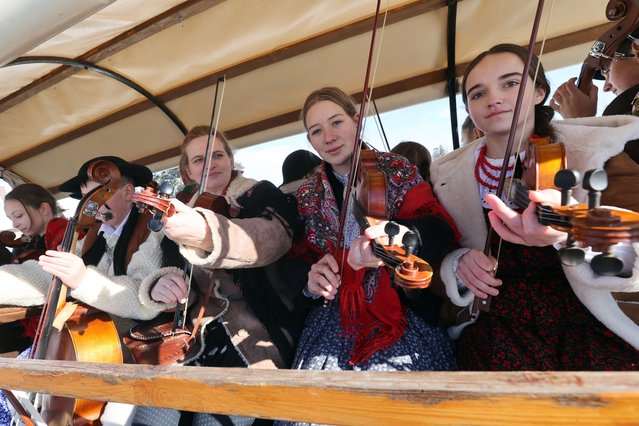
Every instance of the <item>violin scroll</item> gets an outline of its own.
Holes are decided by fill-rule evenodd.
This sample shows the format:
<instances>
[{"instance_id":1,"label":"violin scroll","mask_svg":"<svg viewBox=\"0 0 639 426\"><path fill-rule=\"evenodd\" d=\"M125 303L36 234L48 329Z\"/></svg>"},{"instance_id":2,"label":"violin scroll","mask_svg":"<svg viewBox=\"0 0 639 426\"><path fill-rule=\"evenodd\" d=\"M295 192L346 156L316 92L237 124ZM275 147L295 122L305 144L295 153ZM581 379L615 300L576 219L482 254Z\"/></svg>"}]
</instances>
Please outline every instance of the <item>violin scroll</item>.
<instances>
[{"instance_id":1,"label":"violin scroll","mask_svg":"<svg viewBox=\"0 0 639 426\"><path fill-rule=\"evenodd\" d=\"M407 231L402 238L401 246L395 244L394 239L399 233L400 229L397 223L390 221L384 226L384 231L388 236L388 243L382 237L372 241L372 249L374 254L393 270L394 274L394 283L399 286L409 289L421 289L429 286L432 278L433 272L432 267L426 262L418 257L414 254L418 246L419 239L416 233L412 231ZM367 227L378 221L370 217L365 217Z\"/></svg>"},{"instance_id":2,"label":"violin scroll","mask_svg":"<svg viewBox=\"0 0 639 426\"><path fill-rule=\"evenodd\" d=\"M601 191L607 188L607 175L601 168L585 172L583 186L588 192L588 205L563 206L556 210L561 215L567 215L567 207L573 207L570 211L570 226L568 233L566 248L560 250L560 257L563 263L570 266L576 266L583 262L585 257L580 247L590 247L597 252L602 252L592 259L591 267L596 274L608 276L620 274L624 267L623 261L613 253L613 247L620 243L633 243L639 241L639 213L610 207L600 207ZM567 188L562 187L562 202L569 197L563 193L568 192Z\"/></svg>"},{"instance_id":3,"label":"violin scroll","mask_svg":"<svg viewBox=\"0 0 639 426\"><path fill-rule=\"evenodd\" d=\"M171 204L170 199L174 191L174 186L169 182L163 182L157 189L152 186L148 186L140 192L133 194L133 201L140 212L147 210L153 214L153 217L149 220L148 227L152 232L159 232L163 226L162 218L165 216L170 217L175 213L175 207Z\"/></svg>"}]
</instances>

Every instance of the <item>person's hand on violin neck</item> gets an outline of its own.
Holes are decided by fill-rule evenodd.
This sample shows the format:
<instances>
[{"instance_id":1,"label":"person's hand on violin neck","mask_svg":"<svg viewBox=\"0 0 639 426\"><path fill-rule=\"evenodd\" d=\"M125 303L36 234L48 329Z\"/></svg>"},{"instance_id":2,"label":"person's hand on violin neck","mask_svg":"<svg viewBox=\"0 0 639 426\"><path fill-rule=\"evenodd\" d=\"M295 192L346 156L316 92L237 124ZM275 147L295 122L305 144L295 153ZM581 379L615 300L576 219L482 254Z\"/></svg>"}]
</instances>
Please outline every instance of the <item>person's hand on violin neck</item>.
<instances>
[{"instance_id":1,"label":"person's hand on violin neck","mask_svg":"<svg viewBox=\"0 0 639 426\"><path fill-rule=\"evenodd\" d=\"M387 246L389 242L389 238L385 231L385 226L390 222L385 220L374 220L375 224L369 227L364 231L364 235L357 238L351 242L347 260L349 264L355 271L364 268L373 268L382 266L383 262L373 254L372 245L373 239L383 246ZM404 234L410 230L406 226L398 224L399 228L399 233L393 238L393 244L400 245Z\"/></svg>"},{"instance_id":2,"label":"person's hand on violin neck","mask_svg":"<svg viewBox=\"0 0 639 426\"><path fill-rule=\"evenodd\" d=\"M541 224L536 211L537 207L536 203L541 203L556 206L560 204L561 195L559 191L552 189L537 191L529 191L529 197L531 202L521 214L507 207L499 198L492 194L488 194L484 199L492 210L488 214L491 225L497 234L505 240L514 243L529 246L546 246L561 242L566 240L566 233Z\"/></svg>"},{"instance_id":3,"label":"person's hand on violin neck","mask_svg":"<svg viewBox=\"0 0 639 426\"><path fill-rule=\"evenodd\" d=\"M368 268L379 267L383 265L383 262L373 254L371 239L365 236L360 236L351 242L347 260L348 263L355 271L364 268Z\"/></svg>"},{"instance_id":4,"label":"person's hand on violin neck","mask_svg":"<svg viewBox=\"0 0 639 426\"><path fill-rule=\"evenodd\" d=\"M47 250L44 255L40 256L39 263L43 270L54 275L61 280L63 284L67 285L70 289L77 289L83 280L87 270L82 258L72 253L53 250Z\"/></svg>"},{"instance_id":5,"label":"person's hand on violin neck","mask_svg":"<svg viewBox=\"0 0 639 426\"><path fill-rule=\"evenodd\" d=\"M153 287L150 294L152 300L170 305L175 305L186 302L186 296L188 292L188 287L183 276L177 273L171 272L162 276Z\"/></svg>"},{"instance_id":6,"label":"person's hand on violin neck","mask_svg":"<svg viewBox=\"0 0 639 426\"><path fill-rule=\"evenodd\" d=\"M486 298L487 295L496 296L500 293L496 287L501 285L502 281L494 277L497 262L495 258L489 257L482 251L478 249L471 249L459 258L457 268L455 272L457 276L474 295L480 298Z\"/></svg>"},{"instance_id":7,"label":"person's hand on violin neck","mask_svg":"<svg viewBox=\"0 0 639 426\"><path fill-rule=\"evenodd\" d=\"M210 228L204 217L194 209L175 199L170 202L175 208L175 212L171 217L164 216L163 218L165 235L172 240L183 245L199 248L208 252L213 251L212 242L212 233Z\"/></svg>"},{"instance_id":8,"label":"person's hand on violin neck","mask_svg":"<svg viewBox=\"0 0 639 426\"><path fill-rule=\"evenodd\" d=\"M337 293L339 287L341 283L339 273L339 267L337 262L333 256L329 254L326 254L317 262L311 266L311 269L308 274L308 281L305 289L307 292L316 296L321 296L328 300L333 300Z\"/></svg>"}]
</instances>

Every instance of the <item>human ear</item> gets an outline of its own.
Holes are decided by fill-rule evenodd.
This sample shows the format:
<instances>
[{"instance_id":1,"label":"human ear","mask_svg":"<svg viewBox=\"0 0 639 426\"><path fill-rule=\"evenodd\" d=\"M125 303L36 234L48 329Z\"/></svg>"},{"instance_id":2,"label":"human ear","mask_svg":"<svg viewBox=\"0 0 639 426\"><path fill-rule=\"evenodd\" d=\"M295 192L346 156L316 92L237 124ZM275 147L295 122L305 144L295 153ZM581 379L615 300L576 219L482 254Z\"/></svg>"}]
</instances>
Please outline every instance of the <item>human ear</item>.
<instances>
[{"instance_id":1,"label":"human ear","mask_svg":"<svg viewBox=\"0 0 639 426\"><path fill-rule=\"evenodd\" d=\"M48 203L44 202L40 204L39 210L40 214L44 217L46 218L50 218L52 215L52 211L51 207Z\"/></svg>"},{"instance_id":2,"label":"human ear","mask_svg":"<svg viewBox=\"0 0 639 426\"><path fill-rule=\"evenodd\" d=\"M536 87L535 90L535 105L540 104L544 99L547 93L546 89L545 89L542 87Z\"/></svg>"},{"instance_id":3,"label":"human ear","mask_svg":"<svg viewBox=\"0 0 639 426\"><path fill-rule=\"evenodd\" d=\"M124 189L124 197L127 202L131 202L133 197L134 192L135 194L135 189L133 185L131 183L127 183L123 189Z\"/></svg>"}]
</instances>

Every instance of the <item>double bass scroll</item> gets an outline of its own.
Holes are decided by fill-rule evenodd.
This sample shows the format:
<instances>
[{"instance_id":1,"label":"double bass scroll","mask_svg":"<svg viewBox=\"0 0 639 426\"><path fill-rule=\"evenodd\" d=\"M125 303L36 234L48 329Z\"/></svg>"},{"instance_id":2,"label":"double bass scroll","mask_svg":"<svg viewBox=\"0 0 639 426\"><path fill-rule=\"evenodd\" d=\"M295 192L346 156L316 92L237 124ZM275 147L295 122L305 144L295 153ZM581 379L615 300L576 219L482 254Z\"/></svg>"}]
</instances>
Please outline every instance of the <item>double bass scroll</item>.
<instances>
[{"instance_id":1,"label":"double bass scroll","mask_svg":"<svg viewBox=\"0 0 639 426\"><path fill-rule=\"evenodd\" d=\"M584 61L576 85L584 94L589 94L592 84L593 79L597 70L607 71L618 47L633 31L639 28L639 0L610 0L606 8L606 16L609 21L618 21L594 42L589 52L587 57Z\"/></svg>"}]
</instances>

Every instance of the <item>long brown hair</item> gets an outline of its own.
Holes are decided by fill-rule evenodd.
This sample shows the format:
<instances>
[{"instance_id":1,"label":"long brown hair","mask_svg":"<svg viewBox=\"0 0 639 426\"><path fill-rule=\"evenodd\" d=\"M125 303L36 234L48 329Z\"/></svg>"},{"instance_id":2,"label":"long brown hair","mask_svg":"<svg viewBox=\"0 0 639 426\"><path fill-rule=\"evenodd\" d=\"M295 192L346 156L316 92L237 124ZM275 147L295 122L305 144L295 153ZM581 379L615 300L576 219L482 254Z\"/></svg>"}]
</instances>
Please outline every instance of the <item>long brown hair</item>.
<instances>
[{"instance_id":1,"label":"long brown hair","mask_svg":"<svg viewBox=\"0 0 639 426\"><path fill-rule=\"evenodd\" d=\"M210 126L202 125L191 128L185 136L181 145L181 156L179 162L179 168L180 176L185 186L186 185L197 183L189 177L187 172L188 162L186 151L186 149L190 142L195 139L203 136L208 137L212 132ZM232 161L234 161L234 155L227 138L223 132L217 130L216 138L222 142L225 151ZM237 175L237 171L233 170L232 175L232 179Z\"/></svg>"},{"instance_id":2,"label":"long brown hair","mask_svg":"<svg viewBox=\"0 0 639 426\"><path fill-rule=\"evenodd\" d=\"M535 83L535 87L543 89L545 93L543 101L535 105L535 120L534 133L540 136L545 136L554 137L554 131L550 123L554 114L554 110L548 106L544 105L550 94L550 83L545 73L544 69L537 56L533 54L528 75ZM505 43L496 45L488 50L481 53L469 64L464 74L462 81L462 99L465 105L468 106L468 100L466 86L468 76L473 69L486 57L490 55L502 53L512 53L518 57L525 63L527 54L527 50L519 45Z\"/></svg>"},{"instance_id":3,"label":"long brown hair","mask_svg":"<svg viewBox=\"0 0 639 426\"><path fill-rule=\"evenodd\" d=\"M33 222L33 218L30 211L27 207L30 207L34 210L38 211L43 203L49 204L52 216L50 219L59 215L61 210L59 207L55 198L46 188L34 183L25 183L15 187L4 197L5 201L12 200L19 202L25 210L31 222Z\"/></svg>"}]
</instances>

